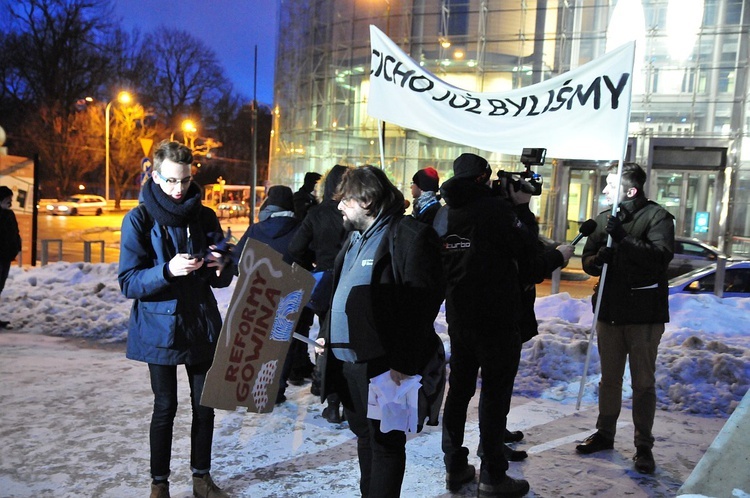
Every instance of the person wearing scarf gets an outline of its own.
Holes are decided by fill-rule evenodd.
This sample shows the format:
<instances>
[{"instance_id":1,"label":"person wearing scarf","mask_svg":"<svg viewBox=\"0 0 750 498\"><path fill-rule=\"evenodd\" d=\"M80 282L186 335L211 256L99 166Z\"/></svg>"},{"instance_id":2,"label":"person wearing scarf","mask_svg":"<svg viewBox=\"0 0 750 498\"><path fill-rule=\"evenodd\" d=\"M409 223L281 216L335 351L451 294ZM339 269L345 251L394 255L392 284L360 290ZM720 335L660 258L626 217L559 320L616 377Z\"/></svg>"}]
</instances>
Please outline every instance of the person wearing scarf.
<instances>
[{"instance_id":1,"label":"person wearing scarf","mask_svg":"<svg viewBox=\"0 0 750 498\"><path fill-rule=\"evenodd\" d=\"M439 176L437 171L431 167L427 167L416 172L412 179L411 188L411 193L414 200L412 211L412 216L419 221L432 226L435 217L441 206L440 200L440 196L437 192L439 188Z\"/></svg>"},{"instance_id":2,"label":"person wearing scarf","mask_svg":"<svg viewBox=\"0 0 750 498\"><path fill-rule=\"evenodd\" d=\"M200 399L207 373L211 365L222 324L220 313L211 288L228 287L233 277L233 270L224 265L223 257L212 249L225 237L214 211L201 204L202 190L191 178L192 151L178 142L162 141L154 152L154 170L142 189L140 205L126 214L122 224L118 281L123 294L133 302L129 324L126 357L147 363L154 400L150 429L151 498L169 498L170 462L174 420L177 408L177 365L185 365L191 393L192 416L190 465L193 477L193 494L199 498L224 498L230 496L213 483L210 473L214 415L213 408L201 406Z\"/></svg>"}]
</instances>

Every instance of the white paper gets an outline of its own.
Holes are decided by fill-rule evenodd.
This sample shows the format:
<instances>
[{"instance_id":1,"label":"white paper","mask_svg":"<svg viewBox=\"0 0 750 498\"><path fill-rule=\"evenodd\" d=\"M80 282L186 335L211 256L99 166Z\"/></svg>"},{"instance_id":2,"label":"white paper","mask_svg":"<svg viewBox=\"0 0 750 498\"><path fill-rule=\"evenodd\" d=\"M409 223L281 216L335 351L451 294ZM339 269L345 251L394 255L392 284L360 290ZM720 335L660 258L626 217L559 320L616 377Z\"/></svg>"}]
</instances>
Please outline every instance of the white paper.
<instances>
[{"instance_id":1,"label":"white paper","mask_svg":"<svg viewBox=\"0 0 750 498\"><path fill-rule=\"evenodd\" d=\"M380 429L383 433L398 430L407 433L416 433L418 416L418 392L421 385L421 375L415 375L402 381L399 386L390 378L390 370L370 379L368 394L368 418L381 421Z\"/></svg>"}]
</instances>

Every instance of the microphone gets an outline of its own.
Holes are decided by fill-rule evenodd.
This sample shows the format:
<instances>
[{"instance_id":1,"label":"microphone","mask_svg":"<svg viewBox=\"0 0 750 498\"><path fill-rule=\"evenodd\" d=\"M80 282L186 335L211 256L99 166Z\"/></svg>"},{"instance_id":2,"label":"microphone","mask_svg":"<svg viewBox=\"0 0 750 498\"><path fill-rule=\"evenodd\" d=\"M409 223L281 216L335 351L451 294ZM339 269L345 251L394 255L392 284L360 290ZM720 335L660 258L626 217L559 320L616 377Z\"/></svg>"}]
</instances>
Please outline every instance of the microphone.
<instances>
[{"instance_id":1,"label":"microphone","mask_svg":"<svg viewBox=\"0 0 750 498\"><path fill-rule=\"evenodd\" d=\"M596 221L592 219L589 219L580 226L579 230L579 234L575 237L571 243L571 245L575 245L584 237L588 237L596 229L597 225Z\"/></svg>"}]
</instances>

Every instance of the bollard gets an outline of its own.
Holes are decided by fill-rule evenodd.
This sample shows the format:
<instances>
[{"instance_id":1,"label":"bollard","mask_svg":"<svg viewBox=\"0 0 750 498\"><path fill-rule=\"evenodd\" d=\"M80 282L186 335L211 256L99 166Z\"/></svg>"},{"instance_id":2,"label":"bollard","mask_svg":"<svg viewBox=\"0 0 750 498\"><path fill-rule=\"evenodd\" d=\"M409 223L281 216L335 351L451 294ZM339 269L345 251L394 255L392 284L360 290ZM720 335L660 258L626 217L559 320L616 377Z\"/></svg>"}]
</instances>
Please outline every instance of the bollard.
<instances>
[{"instance_id":1,"label":"bollard","mask_svg":"<svg viewBox=\"0 0 750 498\"><path fill-rule=\"evenodd\" d=\"M41 262L42 266L48 265L49 255L49 244L58 244L58 261L62 261L63 256L63 252L62 245L63 244L62 239L44 239L41 241L42 249Z\"/></svg>"},{"instance_id":2,"label":"bollard","mask_svg":"<svg viewBox=\"0 0 750 498\"><path fill-rule=\"evenodd\" d=\"M717 259L716 264L717 265L714 282L714 294L718 297L722 298L724 293L725 285L726 267L727 257L723 255L719 255Z\"/></svg>"},{"instance_id":3,"label":"bollard","mask_svg":"<svg viewBox=\"0 0 750 498\"><path fill-rule=\"evenodd\" d=\"M105 244L104 240L93 240L89 241L84 241L83 258L84 262L91 263L91 256L92 244L100 244L100 262L104 262L105 257L104 256L104 252Z\"/></svg>"}]
</instances>

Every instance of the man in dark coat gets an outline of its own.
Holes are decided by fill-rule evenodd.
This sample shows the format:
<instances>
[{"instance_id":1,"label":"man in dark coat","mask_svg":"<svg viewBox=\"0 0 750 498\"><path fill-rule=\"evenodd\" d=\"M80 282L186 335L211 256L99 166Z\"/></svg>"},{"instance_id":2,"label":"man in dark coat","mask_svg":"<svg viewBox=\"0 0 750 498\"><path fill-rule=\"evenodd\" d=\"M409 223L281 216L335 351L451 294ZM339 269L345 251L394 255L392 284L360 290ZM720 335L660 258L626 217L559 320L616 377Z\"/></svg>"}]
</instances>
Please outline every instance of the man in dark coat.
<instances>
[{"instance_id":1,"label":"man in dark coat","mask_svg":"<svg viewBox=\"0 0 750 498\"><path fill-rule=\"evenodd\" d=\"M610 166L604 193L611 207L619 200L617 216L610 216L611 209L596 216L597 227L587 240L582 255L583 270L594 277L602 275L604 264L608 267L605 280L596 286L594 297L598 296L598 285L603 285L603 293L596 326L599 353L601 362L601 378L599 392L599 414L596 426L597 431L576 448L577 452L587 454L613 448L617 422L622 404L622 382L625 365L629 360L632 382L632 413L634 426L635 468L642 473L654 473L655 465L652 450L654 443L652 432L656 405L655 374L657 350L669 316L667 268L674 254L674 218L667 210L646 198L643 189L647 176L641 167L634 163L627 163L623 165L619 192L617 188L617 165ZM612 237L612 244L608 247L608 237Z\"/></svg>"},{"instance_id":2,"label":"man in dark coat","mask_svg":"<svg viewBox=\"0 0 750 498\"><path fill-rule=\"evenodd\" d=\"M0 293L2 293L8 276L11 264L21 250L21 240L18 225L14 213L11 208L13 193L11 189L6 186L0 186ZM5 328L9 326L10 322L0 320L0 328Z\"/></svg>"},{"instance_id":3,"label":"man in dark coat","mask_svg":"<svg viewBox=\"0 0 750 498\"><path fill-rule=\"evenodd\" d=\"M192 152L181 143L164 141L155 149L152 174L141 191L142 203L126 214L122 222L121 243L118 280L123 294L133 301L129 325L126 356L131 359L148 363L154 402L150 428L151 470L151 498L168 498L173 425L177 407L177 365L185 365L190 386L193 417L192 421L190 466L193 474L193 495L199 498L220 498L229 496L215 485L210 475L214 409L199 404L207 373L211 365L222 324L221 316L211 287L228 287L233 277L231 269L225 268L220 254L211 251L223 237L221 226L213 210L202 205L200 187L191 181Z\"/></svg>"},{"instance_id":4,"label":"man in dark coat","mask_svg":"<svg viewBox=\"0 0 750 498\"><path fill-rule=\"evenodd\" d=\"M321 178L321 174L314 172L307 172L304 177L303 184L298 191L293 194L294 213L298 220L303 220L310 208L311 208L319 204L314 194L314 191L317 183Z\"/></svg>"},{"instance_id":5,"label":"man in dark coat","mask_svg":"<svg viewBox=\"0 0 750 498\"><path fill-rule=\"evenodd\" d=\"M370 498L399 497L404 474L406 433L400 430L381 431L380 420L368 418L368 395L370 379L383 374L398 385L413 376L424 372L431 359L439 355L442 344L433 327L444 293L444 282L440 259L440 241L431 227L404 216L404 198L378 167L364 166L345 172L337 195L345 226L353 231L350 239L336 258L334 274L334 293L328 323L323 396L333 391L340 395L350 427L357 437L358 456L361 474L360 493Z\"/></svg>"},{"instance_id":6,"label":"man in dark coat","mask_svg":"<svg viewBox=\"0 0 750 498\"><path fill-rule=\"evenodd\" d=\"M334 262L346 239L349 231L344 228L343 218L338 208L338 201L333 198L347 166L335 165L326 175L324 181L324 195L321 203L311 208L291 242L289 248L289 252L295 261L313 272L316 277L317 283L310 301L303 311L300 322L305 318L311 327L314 319L313 314L317 315L321 324L328 311L332 295L333 269ZM332 394L327 398L327 405L323 410L322 416L331 423L338 424L342 422L340 403L336 395ZM316 366L312 376L311 392L316 395L320 395L320 369ZM313 252L312 265L307 259L309 252Z\"/></svg>"},{"instance_id":7,"label":"man in dark coat","mask_svg":"<svg viewBox=\"0 0 750 498\"><path fill-rule=\"evenodd\" d=\"M478 497L522 496L529 491L529 482L507 476L508 462L504 454L504 436L516 372L520 361L521 341L518 333L522 298L517 260L535 249L536 235L517 218L509 201L501 196L495 196L488 184L492 172L486 159L466 152L453 161L454 176L441 185L441 194L446 203L437 215L434 225L444 244L443 263L447 279L446 314L451 342L449 388L444 409L442 446L446 468L446 485L452 492L475 479L475 467L468 463L469 450L463 445L466 415L470 399L475 395L478 371L481 367L482 377L479 411L480 443L482 450Z\"/></svg>"},{"instance_id":8,"label":"man in dark coat","mask_svg":"<svg viewBox=\"0 0 750 498\"><path fill-rule=\"evenodd\" d=\"M294 261L288 251L289 246L300 226L300 221L294 216L293 194L289 187L281 185L276 185L269 188L267 197L260 209L258 222L249 227L238 243L234 251L235 265L239 264L239 259L248 239L254 239L266 244L282 255L283 260L291 265ZM295 339L291 343L281 371L279 390L275 402L279 404L286 401L285 392L290 375L295 363L310 362L307 350L307 344ZM306 335L309 327L300 317L295 332ZM310 257L308 251L301 256L302 261L309 261Z\"/></svg>"}]
</instances>

